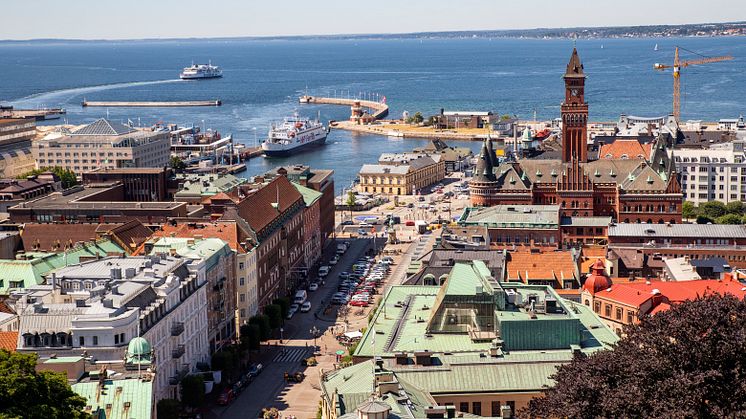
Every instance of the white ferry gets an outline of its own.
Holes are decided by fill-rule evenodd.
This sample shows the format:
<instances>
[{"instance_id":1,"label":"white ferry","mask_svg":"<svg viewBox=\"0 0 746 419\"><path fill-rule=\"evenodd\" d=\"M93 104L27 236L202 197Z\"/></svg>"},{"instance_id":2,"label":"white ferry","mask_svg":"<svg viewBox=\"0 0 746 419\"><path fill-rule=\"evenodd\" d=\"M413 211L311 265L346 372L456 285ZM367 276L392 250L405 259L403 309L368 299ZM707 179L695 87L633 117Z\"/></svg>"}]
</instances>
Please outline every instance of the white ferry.
<instances>
[{"instance_id":1,"label":"white ferry","mask_svg":"<svg viewBox=\"0 0 746 419\"><path fill-rule=\"evenodd\" d=\"M287 156L304 148L324 144L327 136L327 130L319 120L312 120L300 117L295 113L293 117L285 118L281 124L271 126L268 137L261 145L262 150L266 157Z\"/></svg>"},{"instance_id":2,"label":"white ferry","mask_svg":"<svg viewBox=\"0 0 746 419\"><path fill-rule=\"evenodd\" d=\"M213 66L210 61L208 64L193 64L189 67L185 67L180 74L180 79L194 79L217 78L222 77L222 69L217 66Z\"/></svg>"}]
</instances>

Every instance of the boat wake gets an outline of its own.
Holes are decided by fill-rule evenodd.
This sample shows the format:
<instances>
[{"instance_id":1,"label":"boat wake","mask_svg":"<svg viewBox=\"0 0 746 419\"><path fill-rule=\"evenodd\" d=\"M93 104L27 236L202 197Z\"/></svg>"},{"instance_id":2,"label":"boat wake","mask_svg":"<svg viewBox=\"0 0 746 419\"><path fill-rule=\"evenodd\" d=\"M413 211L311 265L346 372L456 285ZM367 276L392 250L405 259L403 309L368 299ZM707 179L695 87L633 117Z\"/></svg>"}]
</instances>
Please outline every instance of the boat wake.
<instances>
[{"instance_id":1,"label":"boat wake","mask_svg":"<svg viewBox=\"0 0 746 419\"><path fill-rule=\"evenodd\" d=\"M12 102L18 107L35 107L39 105L52 106L60 105L68 103L72 100L86 94L109 90L151 85L168 83L181 82L181 79L170 79L166 80L148 81L135 82L115 83L66 89L52 91L39 93L24 97Z\"/></svg>"}]
</instances>

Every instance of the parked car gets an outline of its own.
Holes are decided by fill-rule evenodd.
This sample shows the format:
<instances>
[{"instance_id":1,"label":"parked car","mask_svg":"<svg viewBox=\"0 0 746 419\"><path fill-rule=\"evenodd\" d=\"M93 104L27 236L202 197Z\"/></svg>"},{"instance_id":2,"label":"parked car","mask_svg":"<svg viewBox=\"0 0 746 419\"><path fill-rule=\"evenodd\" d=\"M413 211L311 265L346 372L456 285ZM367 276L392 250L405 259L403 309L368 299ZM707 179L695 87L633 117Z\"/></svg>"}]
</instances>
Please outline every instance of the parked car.
<instances>
[{"instance_id":1,"label":"parked car","mask_svg":"<svg viewBox=\"0 0 746 419\"><path fill-rule=\"evenodd\" d=\"M341 225L344 226L348 225L352 225L354 224L353 221L349 220L345 220L341 222Z\"/></svg>"},{"instance_id":2,"label":"parked car","mask_svg":"<svg viewBox=\"0 0 746 419\"><path fill-rule=\"evenodd\" d=\"M325 266L321 266L318 271L318 275L320 278L324 278L325 277L329 274L330 268L329 266L323 265Z\"/></svg>"},{"instance_id":3,"label":"parked car","mask_svg":"<svg viewBox=\"0 0 746 419\"><path fill-rule=\"evenodd\" d=\"M233 401L235 397L235 394L232 389L228 388L227 388L223 390L223 391L219 396L216 402L220 405L226 405Z\"/></svg>"},{"instance_id":4,"label":"parked car","mask_svg":"<svg viewBox=\"0 0 746 419\"><path fill-rule=\"evenodd\" d=\"M259 375L262 371L263 370L263 366L260 362L260 364L252 365L249 369L248 373L251 377L255 377Z\"/></svg>"},{"instance_id":5,"label":"parked car","mask_svg":"<svg viewBox=\"0 0 746 419\"><path fill-rule=\"evenodd\" d=\"M288 312L286 318L289 319L291 319L296 312L298 311L299 307L297 304L293 304L289 307Z\"/></svg>"},{"instance_id":6,"label":"parked car","mask_svg":"<svg viewBox=\"0 0 746 419\"><path fill-rule=\"evenodd\" d=\"M335 256L331 258L329 262L330 265L335 265L337 264L339 259L337 258L339 257Z\"/></svg>"},{"instance_id":7,"label":"parked car","mask_svg":"<svg viewBox=\"0 0 746 419\"><path fill-rule=\"evenodd\" d=\"M305 313L305 312L309 312L311 309L311 303L310 301L306 301L306 302L302 304L300 308L300 312Z\"/></svg>"},{"instance_id":8,"label":"parked car","mask_svg":"<svg viewBox=\"0 0 746 419\"><path fill-rule=\"evenodd\" d=\"M311 290L312 292L318 290L319 287L317 283L313 282L311 284L310 283L308 288L310 292Z\"/></svg>"}]
</instances>

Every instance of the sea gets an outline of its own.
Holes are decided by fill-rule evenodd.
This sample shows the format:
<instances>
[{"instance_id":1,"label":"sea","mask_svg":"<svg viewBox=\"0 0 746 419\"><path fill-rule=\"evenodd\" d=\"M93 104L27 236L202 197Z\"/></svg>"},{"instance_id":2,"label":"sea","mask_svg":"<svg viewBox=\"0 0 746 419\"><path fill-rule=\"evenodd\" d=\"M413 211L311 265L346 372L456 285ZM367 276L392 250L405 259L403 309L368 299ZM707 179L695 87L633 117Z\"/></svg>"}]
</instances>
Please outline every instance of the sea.
<instances>
[{"instance_id":1,"label":"sea","mask_svg":"<svg viewBox=\"0 0 746 419\"><path fill-rule=\"evenodd\" d=\"M682 120L711 120L734 118L746 112L746 39L742 37L718 37L714 38L681 38L558 40L514 39L252 40L193 40L74 42L0 42L0 103L20 108L63 107L68 111L63 120L72 124L88 123L102 117L146 127L158 122L197 125L232 134L236 141L254 147L266 137L270 124L296 112L325 121L349 118L349 108L329 105L299 105L298 96L305 94L346 97L384 98L390 106L392 117L420 112L427 117L442 110L483 111L547 120L558 117L564 90L562 74L575 44L587 73L586 94L592 121L615 121L622 114L657 117L672 112L672 73L653 70L655 63L673 64L674 47L681 46L683 60L732 54L733 60L682 69ZM324 146L284 158L252 158L241 176L251 176L281 165L298 164L334 169L337 190L349 186L363 163L374 163L382 152L402 152L427 144L427 140L393 138L333 130ZM83 99L111 101L160 101L221 99L222 107L171 108L82 108ZM222 79L182 81L177 78L182 66L210 61L225 70ZM457 142L477 151L481 144L474 142Z\"/></svg>"}]
</instances>

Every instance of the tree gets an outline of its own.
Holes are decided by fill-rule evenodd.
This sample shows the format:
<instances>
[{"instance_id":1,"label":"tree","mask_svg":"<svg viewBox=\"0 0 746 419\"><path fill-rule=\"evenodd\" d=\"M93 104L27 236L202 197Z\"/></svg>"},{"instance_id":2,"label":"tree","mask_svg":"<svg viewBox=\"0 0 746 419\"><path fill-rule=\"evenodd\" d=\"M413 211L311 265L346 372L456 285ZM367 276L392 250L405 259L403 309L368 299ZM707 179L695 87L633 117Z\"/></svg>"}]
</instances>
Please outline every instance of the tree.
<instances>
[{"instance_id":1,"label":"tree","mask_svg":"<svg viewBox=\"0 0 746 419\"><path fill-rule=\"evenodd\" d=\"M715 223L718 224L741 224L741 216L737 214L734 214L730 213L732 214L727 214L722 216L715 219Z\"/></svg>"},{"instance_id":2,"label":"tree","mask_svg":"<svg viewBox=\"0 0 746 419\"><path fill-rule=\"evenodd\" d=\"M264 341L268 340L271 336L271 328L270 324L269 319L266 315L254 315L249 320L249 324L257 325L260 331L260 340Z\"/></svg>"},{"instance_id":3,"label":"tree","mask_svg":"<svg viewBox=\"0 0 746 419\"><path fill-rule=\"evenodd\" d=\"M55 417L78 418L86 418L91 417L81 411L87 403L85 398L75 393L69 385L65 374L48 371L36 371L37 354L22 354L0 349L0 418L48 418Z\"/></svg>"},{"instance_id":4,"label":"tree","mask_svg":"<svg viewBox=\"0 0 746 419\"><path fill-rule=\"evenodd\" d=\"M726 214L726 208L725 204L719 201L709 201L702 204L699 208L700 214L712 219L722 216Z\"/></svg>"},{"instance_id":5,"label":"tree","mask_svg":"<svg viewBox=\"0 0 746 419\"><path fill-rule=\"evenodd\" d=\"M578 355L571 362L560 367L551 378L556 384L541 396L532 400L527 408L519 413L523 417L538 418L557 417L587 418L676 417L741 417L746 415L746 386L742 385L742 378L746 372L746 359L743 355L743 348L746 343L746 302L731 295L722 296L710 294L695 300L673 305L666 311L642 318L639 324L624 328L626 335L609 350L596 352L588 356Z\"/></svg>"},{"instance_id":6,"label":"tree","mask_svg":"<svg viewBox=\"0 0 746 419\"><path fill-rule=\"evenodd\" d=\"M240 356L236 347L231 345L232 346L227 346L212 355L211 364L213 370L220 370L223 374L229 378L234 377L236 373L239 373L240 367Z\"/></svg>"},{"instance_id":7,"label":"tree","mask_svg":"<svg viewBox=\"0 0 746 419\"><path fill-rule=\"evenodd\" d=\"M260 346L261 332L259 326L256 324L247 324L242 326L240 330L241 334L241 346L243 350L259 350Z\"/></svg>"},{"instance_id":8,"label":"tree","mask_svg":"<svg viewBox=\"0 0 746 419\"><path fill-rule=\"evenodd\" d=\"M424 120L424 118L421 112L416 112L412 118L412 122L416 124L421 124Z\"/></svg>"},{"instance_id":9,"label":"tree","mask_svg":"<svg viewBox=\"0 0 746 419\"><path fill-rule=\"evenodd\" d=\"M184 404L192 408L198 408L203 406L205 401L205 393L204 380L202 375L188 375L182 379L180 383L181 399Z\"/></svg>"},{"instance_id":10,"label":"tree","mask_svg":"<svg viewBox=\"0 0 746 419\"><path fill-rule=\"evenodd\" d=\"M77 178L74 172L70 170L65 169L61 167L42 167L22 174L17 177L19 179L25 179L30 176L37 176L47 172L50 172L57 176L60 180L63 188L69 188L78 184Z\"/></svg>"},{"instance_id":11,"label":"tree","mask_svg":"<svg viewBox=\"0 0 746 419\"><path fill-rule=\"evenodd\" d=\"M289 308L291 304L289 298L285 297L280 297L282 298L277 298L272 301L272 303L280 306L281 310L281 317L284 317L283 318L287 315Z\"/></svg>"},{"instance_id":12,"label":"tree","mask_svg":"<svg viewBox=\"0 0 746 419\"><path fill-rule=\"evenodd\" d=\"M706 216L702 215L698 215L696 219L696 223L699 224L703 224L714 223L714 220Z\"/></svg>"},{"instance_id":13,"label":"tree","mask_svg":"<svg viewBox=\"0 0 746 419\"><path fill-rule=\"evenodd\" d=\"M175 171L180 172L186 169L186 164L180 157L176 156L171 156L169 164Z\"/></svg>"},{"instance_id":14,"label":"tree","mask_svg":"<svg viewBox=\"0 0 746 419\"><path fill-rule=\"evenodd\" d=\"M686 201L684 201L682 207L682 214L683 218L688 219L694 219L699 215L698 213L698 209L692 202Z\"/></svg>"},{"instance_id":15,"label":"tree","mask_svg":"<svg viewBox=\"0 0 746 419\"><path fill-rule=\"evenodd\" d=\"M735 214L740 216L744 214L744 206L742 202L738 201L733 201L726 204L726 212L729 214Z\"/></svg>"},{"instance_id":16,"label":"tree","mask_svg":"<svg viewBox=\"0 0 746 419\"><path fill-rule=\"evenodd\" d=\"M282 324L283 318L281 312L281 307L276 304L270 304L264 307L264 313L269 319L270 328L275 329L279 328Z\"/></svg>"},{"instance_id":17,"label":"tree","mask_svg":"<svg viewBox=\"0 0 746 419\"><path fill-rule=\"evenodd\" d=\"M160 399L157 404L157 415L159 419L178 419L181 409L181 404L179 400L173 399Z\"/></svg>"}]
</instances>

